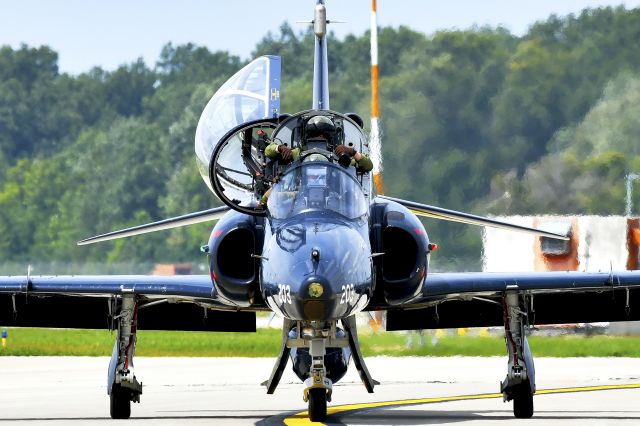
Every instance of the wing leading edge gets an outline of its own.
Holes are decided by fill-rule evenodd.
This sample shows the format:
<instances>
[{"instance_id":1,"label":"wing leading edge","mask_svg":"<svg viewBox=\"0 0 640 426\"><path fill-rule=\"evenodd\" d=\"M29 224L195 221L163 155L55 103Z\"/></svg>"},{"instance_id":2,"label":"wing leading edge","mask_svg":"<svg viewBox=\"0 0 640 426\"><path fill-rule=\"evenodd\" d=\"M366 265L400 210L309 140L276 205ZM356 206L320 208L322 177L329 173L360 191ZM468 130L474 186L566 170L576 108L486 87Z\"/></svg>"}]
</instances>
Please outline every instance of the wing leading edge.
<instances>
[{"instance_id":1,"label":"wing leading edge","mask_svg":"<svg viewBox=\"0 0 640 426\"><path fill-rule=\"evenodd\" d=\"M490 272L448 273L430 273L424 284L422 296L426 298L446 296L454 294L480 294L502 292L509 290L525 291L533 294L560 291L572 291L576 292L593 291L602 291L617 288L640 288L640 271L623 271L610 273L594 272L550 272L528 273L494 273Z\"/></svg>"},{"instance_id":2,"label":"wing leading edge","mask_svg":"<svg viewBox=\"0 0 640 426\"><path fill-rule=\"evenodd\" d=\"M0 294L67 295L106 297L114 295L132 294L152 298L196 298L214 301L216 294L210 275L176 275L172 276L140 275L88 275L86 276L0 276Z\"/></svg>"},{"instance_id":3,"label":"wing leading edge","mask_svg":"<svg viewBox=\"0 0 640 426\"><path fill-rule=\"evenodd\" d=\"M415 214L420 216L480 226L486 226L534 234L534 235L563 240L570 239L565 235L558 234L542 230L509 223L475 215L463 212L456 211L396 198L380 195L379 198L395 202L400 204L407 208Z\"/></svg>"},{"instance_id":4,"label":"wing leading edge","mask_svg":"<svg viewBox=\"0 0 640 426\"><path fill-rule=\"evenodd\" d=\"M85 245L137 235L200 223L217 220L221 218L231 208L223 206L202 211L191 213L184 215L155 222L137 226L107 233L81 240L76 244L81 245Z\"/></svg>"}]
</instances>

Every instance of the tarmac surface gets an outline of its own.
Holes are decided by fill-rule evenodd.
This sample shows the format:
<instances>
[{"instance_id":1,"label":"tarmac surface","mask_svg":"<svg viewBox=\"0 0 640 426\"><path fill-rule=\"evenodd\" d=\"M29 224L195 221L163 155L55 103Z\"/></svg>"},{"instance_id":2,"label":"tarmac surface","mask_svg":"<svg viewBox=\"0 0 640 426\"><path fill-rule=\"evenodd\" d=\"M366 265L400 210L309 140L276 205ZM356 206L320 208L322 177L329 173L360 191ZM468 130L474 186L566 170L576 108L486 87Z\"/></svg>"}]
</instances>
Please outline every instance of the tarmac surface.
<instances>
[{"instance_id":1,"label":"tarmac surface","mask_svg":"<svg viewBox=\"0 0 640 426\"><path fill-rule=\"evenodd\" d=\"M506 374L506 357L395 358L391 357L375 357L366 359L371 375L382 383L369 395L362 385L352 364L349 372L341 382L335 385L328 423L363 425L395 424L400 425L441 424L563 424L640 424L640 358L537 358L536 365L538 394L534 398L536 412L532 420L513 419L511 403L504 403L498 394L500 381ZM141 404L132 404L131 424L167 425L182 424L306 424L306 414L296 414L307 409L302 399L302 386L288 366L275 395L268 395L259 384L269 377L274 360L262 358L136 358L136 375L144 386ZM105 357L0 357L0 424L84 425L120 422L109 419L109 401L106 391L106 373L109 359ZM388 401L395 401L390 407L378 407ZM361 406L343 406L362 402Z\"/></svg>"}]
</instances>

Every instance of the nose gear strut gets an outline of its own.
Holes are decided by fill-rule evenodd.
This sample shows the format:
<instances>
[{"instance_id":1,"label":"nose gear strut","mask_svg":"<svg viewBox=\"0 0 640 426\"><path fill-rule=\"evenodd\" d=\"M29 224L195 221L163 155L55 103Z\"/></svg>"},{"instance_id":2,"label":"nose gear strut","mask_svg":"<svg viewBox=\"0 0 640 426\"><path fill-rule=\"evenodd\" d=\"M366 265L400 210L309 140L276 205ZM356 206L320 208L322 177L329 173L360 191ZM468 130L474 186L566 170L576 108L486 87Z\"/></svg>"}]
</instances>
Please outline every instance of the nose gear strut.
<instances>
[{"instance_id":1,"label":"nose gear strut","mask_svg":"<svg viewBox=\"0 0 640 426\"><path fill-rule=\"evenodd\" d=\"M331 401L333 383L327 376L325 362L326 348L340 348L349 347L357 370L368 392L373 393L374 386L380 383L372 378L365 364L360 348L357 334L355 316L341 320L346 336L340 338L336 334L336 322L329 324L328 330L314 329L313 336L304 337L302 333L302 323L286 319L284 320L281 349L269 379L261 384L267 387L267 394L274 393L287 363L291 348L308 348L311 356L311 366L308 378L304 381L305 387L303 394L303 400L308 403L309 420L314 421L325 421L327 414L327 401ZM289 333L295 327L295 333Z\"/></svg>"}]
</instances>

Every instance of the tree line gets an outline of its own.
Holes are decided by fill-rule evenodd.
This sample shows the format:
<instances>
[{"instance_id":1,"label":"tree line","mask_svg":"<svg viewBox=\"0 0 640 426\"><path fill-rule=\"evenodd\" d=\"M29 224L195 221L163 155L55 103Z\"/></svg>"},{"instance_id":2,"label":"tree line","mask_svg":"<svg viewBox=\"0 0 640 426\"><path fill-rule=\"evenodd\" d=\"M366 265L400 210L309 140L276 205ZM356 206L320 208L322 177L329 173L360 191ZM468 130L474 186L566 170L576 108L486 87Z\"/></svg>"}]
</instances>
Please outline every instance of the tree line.
<instances>
[{"instance_id":1,"label":"tree line","mask_svg":"<svg viewBox=\"0 0 640 426\"><path fill-rule=\"evenodd\" d=\"M586 9L578 15L554 16L534 25L520 38L501 28L484 27L426 35L404 27L379 29L380 96L382 109L384 174L387 194L479 214L517 214L558 213L621 214L624 210L624 175L640 170L640 43L640 9L609 8ZM206 241L211 225L205 224L85 247L76 247L75 241L92 235L211 207L220 203L206 189L194 166L193 137L201 110L218 87L247 62L235 55L190 44L177 46L168 43L153 66L139 60L110 71L97 68L76 76L58 72L58 54L48 47L0 47L0 261L32 260L115 263L126 261L186 261L199 258L198 247ZM367 33L328 40L332 110L357 112L366 119L370 114L369 40ZM295 112L311 106L313 62L313 32L296 32L285 22L278 33L269 33L255 46L254 55L282 55L282 112ZM451 267L473 269L480 265L480 232L473 227L426 221L432 239L443 242L439 262L459 262Z\"/></svg>"}]
</instances>

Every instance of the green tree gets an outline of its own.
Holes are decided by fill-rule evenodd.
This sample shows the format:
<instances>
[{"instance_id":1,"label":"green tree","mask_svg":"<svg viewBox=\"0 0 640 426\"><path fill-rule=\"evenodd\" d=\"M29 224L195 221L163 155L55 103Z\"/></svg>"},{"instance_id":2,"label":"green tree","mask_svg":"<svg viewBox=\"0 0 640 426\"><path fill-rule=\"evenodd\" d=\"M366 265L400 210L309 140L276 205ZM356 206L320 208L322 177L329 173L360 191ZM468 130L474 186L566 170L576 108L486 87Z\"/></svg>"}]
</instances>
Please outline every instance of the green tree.
<instances>
[{"instance_id":1,"label":"green tree","mask_svg":"<svg viewBox=\"0 0 640 426\"><path fill-rule=\"evenodd\" d=\"M121 66L115 71L107 75L104 82L105 92L107 95L107 101L115 110L120 115L125 117L142 115L143 107L143 102L145 98L152 95L154 91L154 85L157 78L155 73L147 67L142 59L139 59L130 65L125 65Z\"/></svg>"},{"instance_id":2,"label":"green tree","mask_svg":"<svg viewBox=\"0 0 640 426\"><path fill-rule=\"evenodd\" d=\"M513 212L615 214L623 214L626 174L640 170L640 149L637 140L640 129L636 118L640 112L640 78L624 73L608 84L601 98L585 116L582 122L557 131L550 146L552 152L535 163L529 165L521 183L513 176L494 179L494 188L489 203L494 211L501 206Z\"/></svg>"},{"instance_id":3,"label":"green tree","mask_svg":"<svg viewBox=\"0 0 640 426\"><path fill-rule=\"evenodd\" d=\"M539 158L546 153L546 144L556 130L567 122L562 106L562 99L570 95L564 83L568 57L560 53L551 51L536 40L522 41L509 61L509 72L506 77L503 88L495 100L495 112L493 124L496 139L503 141L503 148L499 152L504 157L503 164L523 168L526 164Z\"/></svg>"},{"instance_id":4,"label":"green tree","mask_svg":"<svg viewBox=\"0 0 640 426\"><path fill-rule=\"evenodd\" d=\"M578 124L562 129L555 134L550 146L551 151L567 150L582 158L601 154L611 151L618 151L627 155L640 156L640 123L637 119L640 114L640 74L635 75L623 73L606 85L602 97Z\"/></svg>"},{"instance_id":5,"label":"green tree","mask_svg":"<svg viewBox=\"0 0 640 426\"><path fill-rule=\"evenodd\" d=\"M148 118L167 129L182 113L189 105L192 94L200 84L207 84L212 94L224 81L240 69L244 64L238 57L227 52L210 52L206 47L199 47L191 43L174 47L170 42L163 47L159 60L156 65L157 80L155 95L145 100L145 111Z\"/></svg>"},{"instance_id":6,"label":"green tree","mask_svg":"<svg viewBox=\"0 0 640 426\"><path fill-rule=\"evenodd\" d=\"M258 43L255 49L252 53L252 57L257 57L263 55L276 55L282 57L282 72L283 80L304 76L310 79L313 74L313 45L314 35L310 26L305 32L300 31L297 35L289 24L285 22L280 27L280 34L274 34L270 32Z\"/></svg>"}]
</instances>

